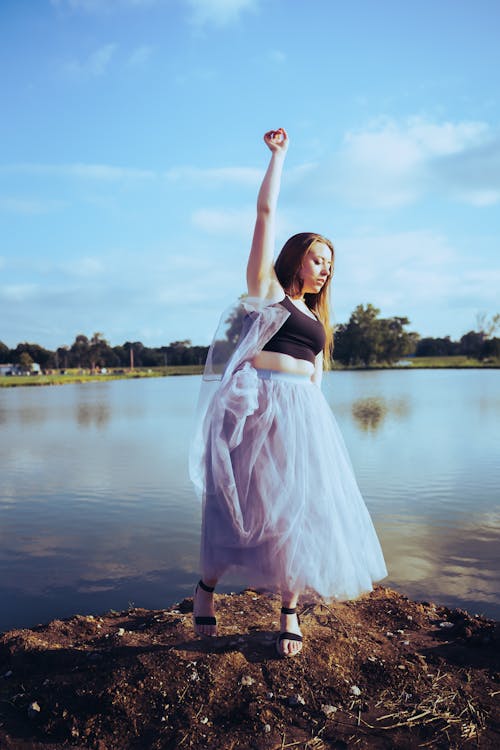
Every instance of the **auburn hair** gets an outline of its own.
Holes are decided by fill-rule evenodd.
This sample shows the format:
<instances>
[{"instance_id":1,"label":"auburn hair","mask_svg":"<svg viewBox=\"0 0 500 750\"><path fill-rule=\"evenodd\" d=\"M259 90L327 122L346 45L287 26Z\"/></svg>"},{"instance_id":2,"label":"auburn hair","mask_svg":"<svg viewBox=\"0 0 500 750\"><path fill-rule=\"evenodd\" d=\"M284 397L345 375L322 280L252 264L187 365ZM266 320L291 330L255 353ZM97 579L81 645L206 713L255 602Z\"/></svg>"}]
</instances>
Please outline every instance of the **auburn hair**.
<instances>
[{"instance_id":1,"label":"auburn hair","mask_svg":"<svg viewBox=\"0 0 500 750\"><path fill-rule=\"evenodd\" d=\"M330 320L330 309L329 300L330 284L334 269L335 250L332 242L320 234L305 232L293 235L286 241L275 262L274 267L277 278L287 295L293 298L302 294L303 281L300 272L303 261L315 243L320 242L328 246L332 254L332 260L330 272L326 281L318 293L304 293L304 300L307 306L318 318L324 326L326 337L324 351L324 366L327 370L330 365L330 359L333 347L333 330Z\"/></svg>"}]
</instances>

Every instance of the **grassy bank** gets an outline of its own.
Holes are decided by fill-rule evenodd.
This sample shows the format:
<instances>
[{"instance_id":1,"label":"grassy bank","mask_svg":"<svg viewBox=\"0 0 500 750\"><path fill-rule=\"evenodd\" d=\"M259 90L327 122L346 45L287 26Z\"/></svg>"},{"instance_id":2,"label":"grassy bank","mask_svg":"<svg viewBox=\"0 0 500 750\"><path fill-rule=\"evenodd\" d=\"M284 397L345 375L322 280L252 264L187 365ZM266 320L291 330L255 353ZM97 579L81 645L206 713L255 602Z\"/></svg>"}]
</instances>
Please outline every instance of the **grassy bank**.
<instances>
[{"instance_id":1,"label":"grassy bank","mask_svg":"<svg viewBox=\"0 0 500 750\"><path fill-rule=\"evenodd\" d=\"M121 379L139 379L156 377L201 374L203 367L198 365L190 365L188 366L175 366L159 368L141 369L130 371L116 371L110 370L105 374L93 374L76 370L69 370L64 374L42 375L10 376L0 376L0 387L36 386L55 385L61 385L73 383L100 382Z\"/></svg>"},{"instance_id":2,"label":"grassy bank","mask_svg":"<svg viewBox=\"0 0 500 750\"><path fill-rule=\"evenodd\" d=\"M203 367L199 365L187 365L156 368L119 371L110 370L105 374L93 374L76 370L68 370L66 374L19 376L0 376L0 387L57 385L102 381L118 379L133 379L185 375L198 375L202 373ZM488 369L500 369L500 360L481 361L469 358L463 355L444 357L418 357L404 360L404 364L394 365L377 364L369 367L361 366L344 366L336 362L332 365L334 370L381 369L440 369L444 368L455 369L469 369L473 368Z\"/></svg>"},{"instance_id":3,"label":"grassy bank","mask_svg":"<svg viewBox=\"0 0 500 750\"><path fill-rule=\"evenodd\" d=\"M406 358L402 360L400 364L388 364L380 363L369 366L362 365L354 366L345 366L334 361L333 369L337 370L376 369L440 369L444 368L451 369L469 369L473 368L486 369L496 369L500 368L500 359L482 361L462 355L456 355L454 356L418 357Z\"/></svg>"}]
</instances>

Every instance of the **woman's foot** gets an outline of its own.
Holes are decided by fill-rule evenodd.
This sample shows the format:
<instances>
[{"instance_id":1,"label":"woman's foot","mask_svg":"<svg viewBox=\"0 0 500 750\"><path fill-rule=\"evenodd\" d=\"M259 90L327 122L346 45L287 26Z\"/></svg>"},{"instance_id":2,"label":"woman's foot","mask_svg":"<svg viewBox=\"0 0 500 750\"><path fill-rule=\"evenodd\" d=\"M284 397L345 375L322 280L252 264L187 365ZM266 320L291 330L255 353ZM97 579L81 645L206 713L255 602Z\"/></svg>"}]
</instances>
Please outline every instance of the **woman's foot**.
<instances>
[{"instance_id":1,"label":"woman's foot","mask_svg":"<svg viewBox=\"0 0 500 750\"><path fill-rule=\"evenodd\" d=\"M290 608L282 607L280 621L280 633L276 641L276 647L279 655L287 657L297 655L302 649L302 634L300 629L299 618L295 608Z\"/></svg>"},{"instance_id":2,"label":"woman's foot","mask_svg":"<svg viewBox=\"0 0 500 750\"><path fill-rule=\"evenodd\" d=\"M204 637L213 637L217 635L217 626L213 601L213 593L214 587L206 585L201 579L195 588L193 603L193 623L195 634Z\"/></svg>"}]
</instances>

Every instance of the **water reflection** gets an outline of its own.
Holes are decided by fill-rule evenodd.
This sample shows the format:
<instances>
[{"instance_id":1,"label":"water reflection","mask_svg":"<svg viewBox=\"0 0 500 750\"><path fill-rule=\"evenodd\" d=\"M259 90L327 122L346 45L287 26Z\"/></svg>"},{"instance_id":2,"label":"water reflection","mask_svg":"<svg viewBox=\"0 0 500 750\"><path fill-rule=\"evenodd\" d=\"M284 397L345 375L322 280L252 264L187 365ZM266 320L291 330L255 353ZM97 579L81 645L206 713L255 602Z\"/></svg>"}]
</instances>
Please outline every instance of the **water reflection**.
<instances>
[{"instance_id":1,"label":"water reflection","mask_svg":"<svg viewBox=\"0 0 500 750\"><path fill-rule=\"evenodd\" d=\"M108 403L91 403L87 402L85 403L78 403L76 409L76 420L81 427L88 427L95 426L101 429L108 423L111 417L111 411Z\"/></svg>"},{"instance_id":2,"label":"water reflection","mask_svg":"<svg viewBox=\"0 0 500 750\"><path fill-rule=\"evenodd\" d=\"M381 398L366 398L364 399L359 399L352 404L352 414L358 425L365 431L375 431L381 422L385 418L387 411L387 405Z\"/></svg>"},{"instance_id":3,"label":"water reflection","mask_svg":"<svg viewBox=\"0 0 500 750\"><path fill-rule=\"evenodd\" d=\"M409 399L400 398L391 400L381 397L369 397L356 399L353 403L351 408L351 412L358 427L367 432L374 432L381 426L388 414L395 416L398 419L402 420L408 418L410 411L410 404Z\"/></svg>"},{"instance_id":4,"label":"water reflection","mask_svg":"<svg viewBox=\"0 0 500 750\"><path fill-rule=\"evenodd\" d=\"M473 612L483 612L500 619L500 603L498 593L499 539L500 524L496 525L485 539L485 528L490 514L477 514L477 518L464 520L453 528L425 523L418 517L407 517L396 523L392 520L382 524L382 542L389 572L389 584L417 598L433 599L451 606L465 607L464 602L473 603Z\"/></svg>"},{"instance_id":5,"label":"water reflection","mask_svg":"<svg viewBox=\"0 0 500 750\"><path fill-rule=\"evenodd\" d=\"M82 612L126 608L131 600L138 606L162 607L192 593L191 583L197 579L200 510L187 476L186 458L192 419L198 393L199 377L122 381L55 388L19 389L0 393L0 413L3 417L0 462L0 630ZM500 544L500 439L497 415L499 373L492 371L326 373L323 389L343 431L361 488L379 533L390 574L384 582L411 596L500 616L500 602L496 582ZM246 584L234 574L219 589L232 591Z\"/></svg>"}]
</instances>

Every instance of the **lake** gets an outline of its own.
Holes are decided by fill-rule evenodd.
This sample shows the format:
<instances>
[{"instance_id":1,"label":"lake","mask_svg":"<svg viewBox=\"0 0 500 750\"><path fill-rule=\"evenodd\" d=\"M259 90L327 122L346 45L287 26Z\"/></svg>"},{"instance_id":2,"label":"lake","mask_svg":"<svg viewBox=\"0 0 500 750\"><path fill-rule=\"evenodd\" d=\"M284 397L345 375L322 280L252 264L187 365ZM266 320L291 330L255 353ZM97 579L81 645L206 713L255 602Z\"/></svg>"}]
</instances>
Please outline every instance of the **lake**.
<instances>
[{"instance_id":1,"label":"lake","mask_svg":"<svg viewBox=\"0 0 500 750\"><path fill-rule=\"evenodd\" d=\"M143 380L101 382L53 387L0 389L0 630L28 626L77 613L93 613L136 606L160 609L191 595L198 576L200 507L187 476L187 449L200 380L197 375ZM496 370L335 371L324 375L323 390L342 430L362 492L379 534L389 573L382 583L417 599L430 600L500 619L500 596L498 582L500 543L500 371ZM232 578L217 588L226 592L243 588L246 581Z\"/></svg>"}]
</instances>

